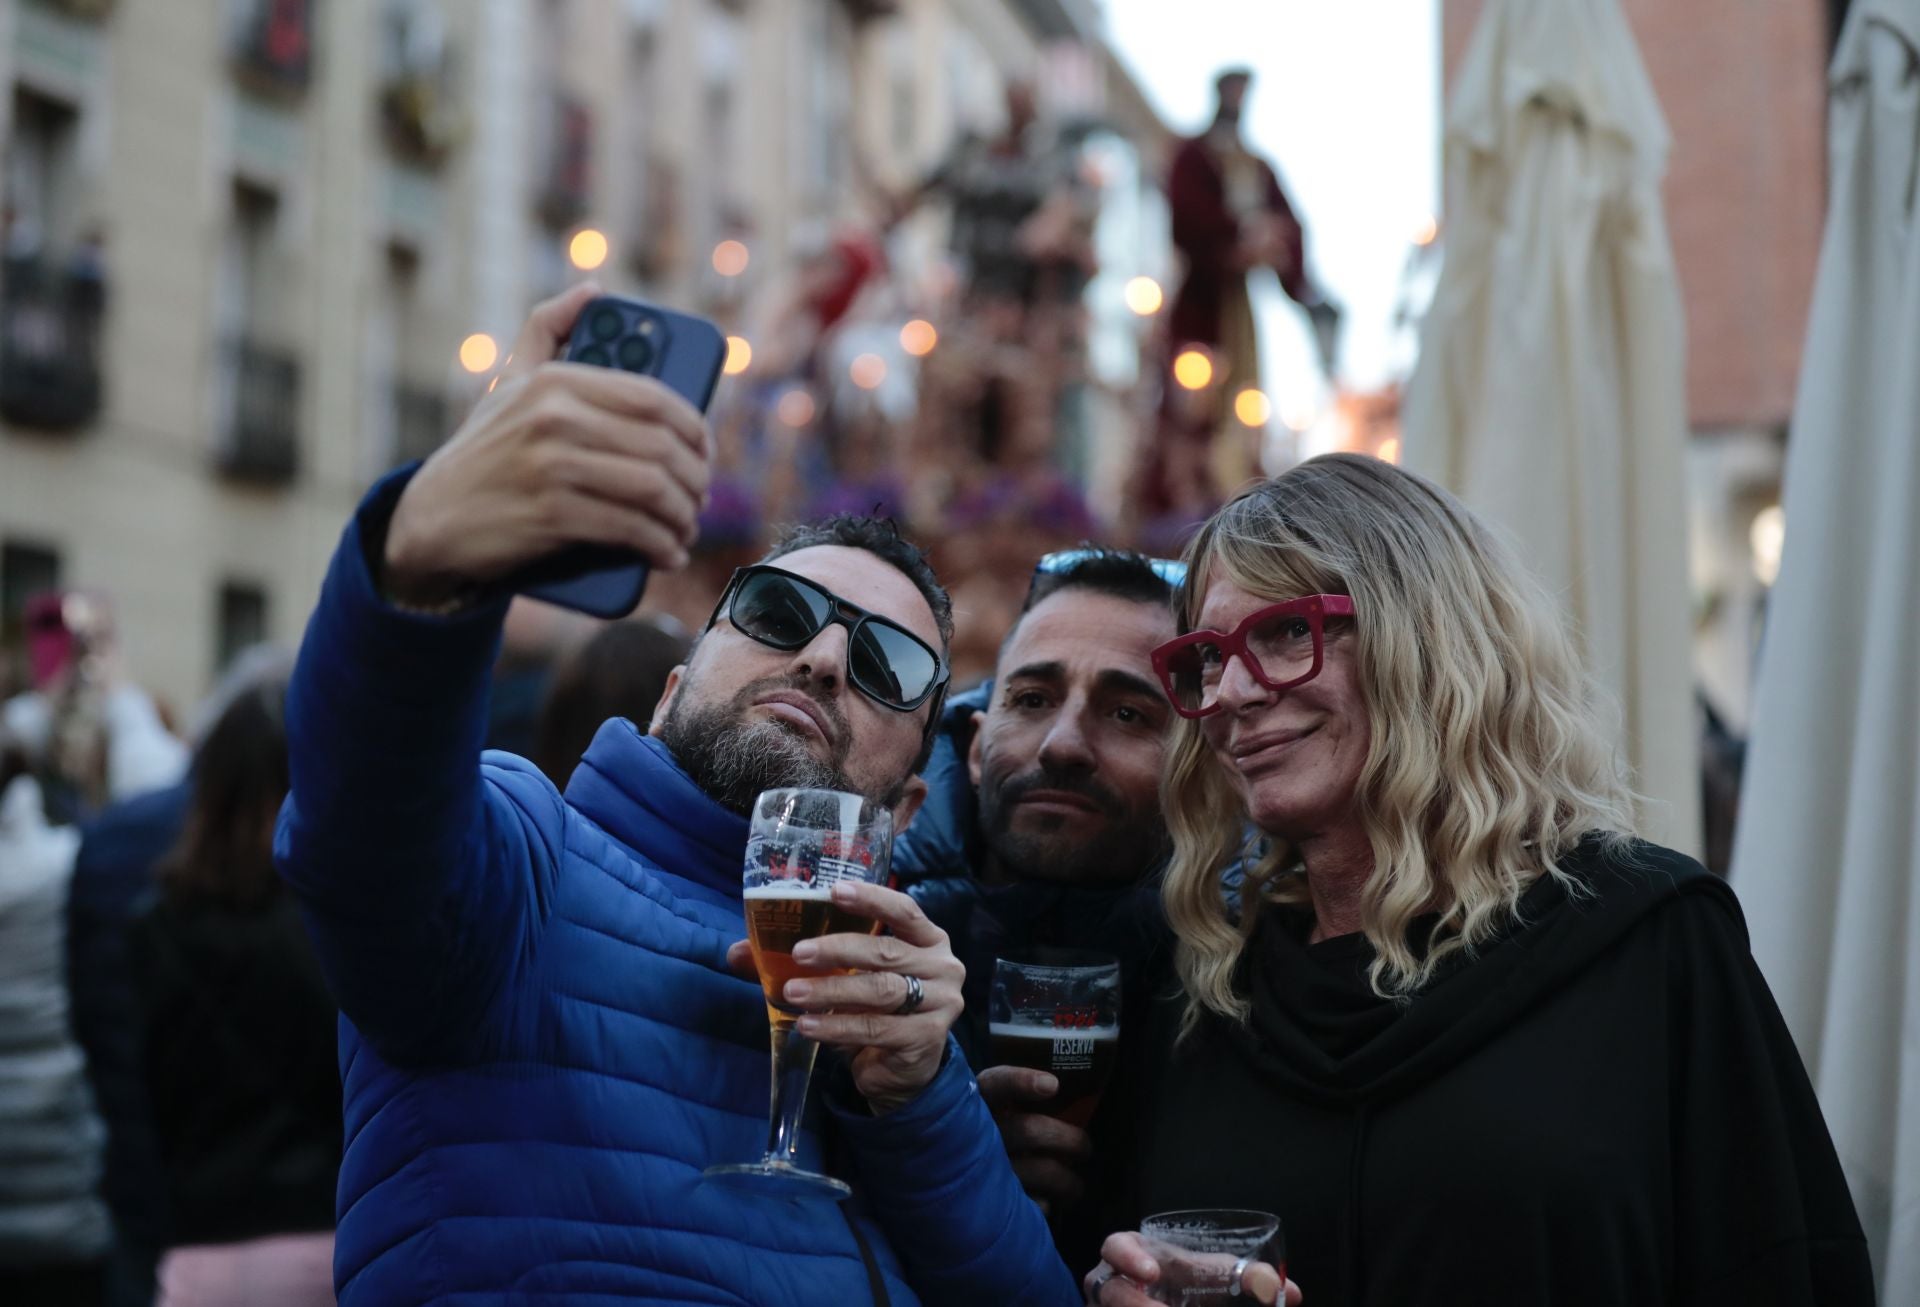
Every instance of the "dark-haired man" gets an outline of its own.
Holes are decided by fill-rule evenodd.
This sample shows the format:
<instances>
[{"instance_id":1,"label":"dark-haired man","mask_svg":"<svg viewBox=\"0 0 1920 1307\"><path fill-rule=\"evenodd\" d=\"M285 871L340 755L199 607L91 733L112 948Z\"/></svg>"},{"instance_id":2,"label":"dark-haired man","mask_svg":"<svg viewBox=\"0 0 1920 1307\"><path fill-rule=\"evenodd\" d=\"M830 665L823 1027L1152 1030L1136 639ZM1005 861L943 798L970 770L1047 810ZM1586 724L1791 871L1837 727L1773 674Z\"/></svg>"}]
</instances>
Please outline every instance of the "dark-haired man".
<instances>
[{"instance_id":1,"label":"dark-haired man","mask_svg":"<svg viewBox=\"0 0 1920 1307\"><path fill-rule=\"evenodd\" d=\"M1093 1265L1104 1229L1101 1205L1077 1202L1086 1188L1117 1192L1103 1177L1128 1156L1121 1138L1105 1147L1105 1135L1127 1131L1138 1050L1123 1015L1120 1072L1089 1133L1040 1115L1052 1091L1045 1073L986 1066L988 998L996 955L1037 945L1094 950L1120 958L1126 1010L1144 1017L1148 995L1171 978L1171 939L1159 906L1159 874L1169 849L1157 791L1173 712L1153 675L1150 651L1176 634L1170 603L1178 566L1125 551L1087 548L1050 556L1040 564L1016 624L1003 641L993 681L950 705L928 774L932 790L927 805L899 843L894 864L929 915L947 931L967 969L965 1015L959 1035L999 1116L1016 1169L1031 1193L1051 1207L1061 1250L1071 1266Z\"/></svg>"},{"instance_id":2,"label":"dark-haired man","mask_svg":"<svg viewBox=\"0 0 1920 1307\"><path fill-rule=\"evenodd\" d=\"M683 564L707 481L704 426L694 410L651 379L553 361L591 290L583 287L539 307L515 348L516 369L424 467L376 486L349 525L309 627L287 703L293 779L275 853L303 908L341 1011L347 1136L334 1267L342 1304L404 1302L1078 1302L1078 1294L1017 1182L948 1029L961 1010L960 967L943 935L905 895L873 885L837 885L836 903L891 928L891 937L840 933L813 941L819 975L788 982L801 1031L853 1055L822 1072L830 1111L810 1114L798 1147L803 1166L836 1169L855 1186L849 1205L757 1197L703 1182L707 1165L753 1159L765 1142L768 1025L742 936L741 869L753 796L767 786L826 785L882 801L903 825L926 791L917 775L945 684L950 604L921 554L884 523L845 517L788 536L759 564L736 573L644 734L623 718L605 724L560 794L529 762L481 750L488 673L506 607L499 580L568 542L624 545L660 568Z\"/></svg>"}]
</instances>

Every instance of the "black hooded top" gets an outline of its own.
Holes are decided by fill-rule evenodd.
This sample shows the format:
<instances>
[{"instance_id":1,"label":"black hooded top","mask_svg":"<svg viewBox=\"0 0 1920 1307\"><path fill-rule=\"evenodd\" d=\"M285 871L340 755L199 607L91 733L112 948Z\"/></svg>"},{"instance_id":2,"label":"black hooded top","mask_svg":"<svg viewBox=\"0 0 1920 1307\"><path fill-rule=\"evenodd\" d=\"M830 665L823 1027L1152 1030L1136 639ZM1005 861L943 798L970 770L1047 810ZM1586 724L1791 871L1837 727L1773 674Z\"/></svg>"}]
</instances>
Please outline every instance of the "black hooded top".
<instances>
[{"instance_id":1,"label":"black hooded top","mask_svg":"<svg viewBox=\"0 0 1920 1307\"><path fill-rule=\"evenodd\" d=\"M1728 887L1682 855L1641 843L1612 852L1591 838L1561 863L1589 893L1543 878L1523 897L1520 921L1470 959L1454 962L1410 1003L1377 998L1366 981L1373 954L1363 934L1308 944L1307 916L1281 907L1264 909L1238 977L1254 1008L1246 1027L1210 1015L1171 1053L1146 1121L1137 1198L1141 1214L1193 1207L1256 1207L1282 1216L1291 1272L1312 1307L1661 1307L1664 1303L1849 1307L1874 1301L1868 1252L1839 1164L1800 1058L1752 959L1738 902ZM1156 1012L1157 1035L1170 1046L1180 1010L1171 1002Z\"/></svg>"},{"instance_id":2,"label":"black hooded top","mask_svg":"<svg viewBox=\"0 0 1920 1307\"><path fill-rule=\"evenodd\" d=\"M262 909L248 910L197 898L163 898L130 928L129 952L141 1016L147 1091L171 1217L169 1244L210 1244L333 1228L343 1133L337 1012L293 898L282 894Z\"/></svg>"}]
</instances>

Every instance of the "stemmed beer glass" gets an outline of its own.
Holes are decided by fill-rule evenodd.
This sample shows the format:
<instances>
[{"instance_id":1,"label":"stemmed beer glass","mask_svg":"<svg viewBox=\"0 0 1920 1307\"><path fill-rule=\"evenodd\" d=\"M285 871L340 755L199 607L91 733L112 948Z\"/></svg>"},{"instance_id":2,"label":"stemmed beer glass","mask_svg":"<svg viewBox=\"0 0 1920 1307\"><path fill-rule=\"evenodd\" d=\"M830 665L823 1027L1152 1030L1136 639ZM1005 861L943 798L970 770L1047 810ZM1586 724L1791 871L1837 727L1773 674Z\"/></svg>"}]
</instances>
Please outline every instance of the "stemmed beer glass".
<instances>
[{"instance_id":1,"label":"stemmed beer glass","mask_svg":"<svg viewBox=\"0 0 1920 1307\"><path fill-rule=\"evenodd\" d=\"M885 882L889 868L892 830L890 813L883 806L855 794L819 789L779 789L762 792L753 809L743 874L744 900L749 942L765 996L770 1028L772 1075L769 1134L764 1156L757 1162L713 1166L705 1172L708 1177L788 1196L822 1195L845 1199L852 1190L840 1180L806 1170L797 1161L802 1115L819 1044L797 1031L798 1011L785 1004L783 986L802 972L790 955L798 942L835 933L873 933L879 923L836 906L831 897L832 886L842 881Z\"/></svg>"}]
</instances>

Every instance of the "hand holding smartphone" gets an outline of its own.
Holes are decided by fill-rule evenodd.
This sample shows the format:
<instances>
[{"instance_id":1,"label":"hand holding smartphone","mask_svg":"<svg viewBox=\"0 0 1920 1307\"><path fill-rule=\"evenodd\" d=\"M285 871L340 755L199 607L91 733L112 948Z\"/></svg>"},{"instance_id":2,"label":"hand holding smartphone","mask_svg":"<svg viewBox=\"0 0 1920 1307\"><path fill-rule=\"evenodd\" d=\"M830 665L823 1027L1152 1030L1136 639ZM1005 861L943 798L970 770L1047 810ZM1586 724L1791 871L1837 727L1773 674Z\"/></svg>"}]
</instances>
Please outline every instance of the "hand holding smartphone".
<instances>
[{"instance_id":1,"label":"hand holding smartphone","mask_svg":"<svg viewBox=\"0 0 1920 1307\"><path fill-rule=\"evenodd\" d=\"M715 325L703 319L616 296L601 296L588 302L579 314L563 355L563 360L656 377L704 413L709 404L726 356L726 341ZM635 553L607 546L573 545L529 567L514 579L514 590L598 617L620 617L634 610L643 594L650 569Z\"/></svg>"},{"instance_id":2,"label":"hand holding smartphone","mask_svg":"<svg viewBox=\"0 0 1920 1307\"><path fill-rule=\"evenodd\" d=\"M535 307L521 331L505 371L448 442L406 481L383 527L377 582L388 600L418 611L447 612L503 592L528 592L600 617L630 612L644 587L647 564L674 567L689 556L709 482L709 434L701 414L724 359L725 341L711 323L605 295L582 285Z\"/></svg>"}]
</instances>

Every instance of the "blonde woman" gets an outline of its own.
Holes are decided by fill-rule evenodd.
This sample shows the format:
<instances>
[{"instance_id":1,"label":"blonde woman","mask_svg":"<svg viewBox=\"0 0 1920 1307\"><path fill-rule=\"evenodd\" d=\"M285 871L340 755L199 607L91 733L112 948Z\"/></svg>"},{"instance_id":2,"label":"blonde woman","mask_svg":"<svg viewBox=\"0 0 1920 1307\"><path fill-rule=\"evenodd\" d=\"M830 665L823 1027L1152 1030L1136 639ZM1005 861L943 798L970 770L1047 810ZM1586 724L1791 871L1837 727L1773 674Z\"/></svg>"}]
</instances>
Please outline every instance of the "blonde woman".
<instances>
[{"instance_id":1,"label":"blonde woman","mask_svg":"<svg viewBox=\"0 0 1920 1307\"><path fill-rule=\"evenodd\" d=\"M1244 493L1209 519L1187 550L1188 580L1176 600L1182 635L1153 654L1181 721L1170 749L1163 804L1175 847L1165 891L1185 992L1139 1154L1140 1211L1233 1206L1282 1216L1292 1274L1315 1307L1871 1303L1871 1276L1862 1232L1805 1071L1750 956L1739 904L1726 886L1683 855L1639 841L1598 703L1553 602L1473 513L1433 484L1373 459L1342 454L1314 460ZM1115 1235L1085 1287L1092 1302L1140 1303L1160 1270L1134 1235ZM1265 834L1236 909L1222 900L1216 869L1242 854L1247 823ZM1233 1287L1268 1302L1279 1281L1261 1266Z\"/></svg>"}]
</instances>

